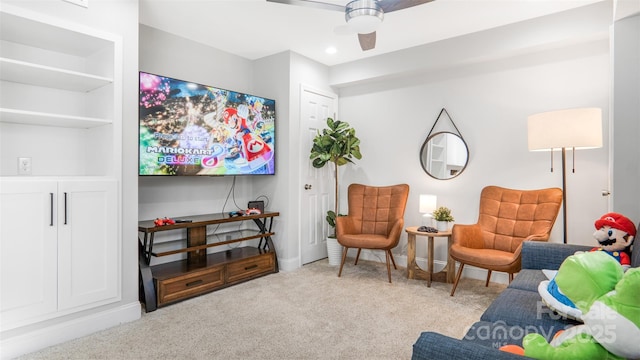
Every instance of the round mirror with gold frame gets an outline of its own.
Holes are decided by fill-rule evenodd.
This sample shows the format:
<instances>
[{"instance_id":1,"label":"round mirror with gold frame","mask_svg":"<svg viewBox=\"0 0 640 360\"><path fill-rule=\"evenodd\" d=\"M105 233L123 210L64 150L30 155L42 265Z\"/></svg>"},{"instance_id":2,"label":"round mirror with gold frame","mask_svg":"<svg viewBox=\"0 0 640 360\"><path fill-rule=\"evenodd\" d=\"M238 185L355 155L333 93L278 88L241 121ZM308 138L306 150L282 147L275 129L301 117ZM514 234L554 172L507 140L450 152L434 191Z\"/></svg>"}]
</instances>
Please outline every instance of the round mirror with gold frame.
<instances>
[{"instance_id":1,"label":"round mirror with gold frame","mask_svg":"<svg viewBox=\"0 0 640 360\"><path fill-rule=\"evenodd\" d=\"M465 169L469 160L469 152L467 144L460 135L450 132L443 131L432 134L425 141L420 151L420 159L422 167L427 174L436 179L445 180L454 178L462 173Z\"/></svg>"}]
</instances>

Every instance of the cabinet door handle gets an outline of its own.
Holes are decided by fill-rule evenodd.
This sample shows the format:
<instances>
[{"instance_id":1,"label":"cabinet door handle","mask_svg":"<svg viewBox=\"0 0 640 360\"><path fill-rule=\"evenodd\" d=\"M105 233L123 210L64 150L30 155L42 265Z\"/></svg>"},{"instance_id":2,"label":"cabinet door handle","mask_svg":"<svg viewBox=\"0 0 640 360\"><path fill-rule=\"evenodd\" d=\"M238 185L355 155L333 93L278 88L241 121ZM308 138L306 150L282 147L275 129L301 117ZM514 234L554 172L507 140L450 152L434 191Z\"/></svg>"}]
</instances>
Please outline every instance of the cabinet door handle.
<instances>
[{"instance_id":1,"label":"cabinet door handle","mask_svg":"<svg viewBox=\"0 0 640 360\"><path fill-rule=\"evenodd\" d=\"M64 225L67 225L67 192L64 192Z\"/></svg>"},{"instance_id":2,"label":"cabinet door handle","mask_svg":"<svg viewBox=\"0 0 640 360\"><path fill-rule=\"evenodd\" d=\"M245 267L245 270L249 270L254 269L258 267L258 264L253 264L253 265Z\"/></svg>"},{"instance_id":3,"label":"cabinet door handle","mask_svg":"<svg viewBox=\"0 0 640 360\"><path fill-rule=\"evenodd\" d=\"M53 222L54 218L53 220L54 214L53 216L54 208L54 203L53 205L54 199L54 194L52 193L50 193L50 226L54 226Z\"/></svg>"},{"instance_id":4,"label":"cabinet door handle","mask_svg":"<svg viewBox=\"0 0 640 360\"><path fill-rule=\"evenodd\" d=\"M192 282L186 283L187 288L188 287L200 284L204 281L200 279L201 280L197 280Z\"/></svg>"}]
</instances>

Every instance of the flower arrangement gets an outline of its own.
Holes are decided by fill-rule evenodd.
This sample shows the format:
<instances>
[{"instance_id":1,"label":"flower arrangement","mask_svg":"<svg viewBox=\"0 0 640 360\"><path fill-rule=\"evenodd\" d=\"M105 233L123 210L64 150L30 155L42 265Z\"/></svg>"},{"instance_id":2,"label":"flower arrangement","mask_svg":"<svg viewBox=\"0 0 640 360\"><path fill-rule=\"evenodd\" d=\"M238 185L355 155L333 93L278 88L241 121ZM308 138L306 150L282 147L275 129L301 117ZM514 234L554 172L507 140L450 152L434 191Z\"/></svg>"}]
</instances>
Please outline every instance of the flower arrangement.
<instances>
[{"instance_id":1,"label":"flower arrangement","mask_svg":"<svg viewBox=\"0 0 640 360\"><path fill-rule=\"evenodd\" d=\"M433 211L433 216L436 221L438 221L453 222L454 220L453 216L451 214L451 210L446 207L442 206Z\"/></svg>"}]
</instances>

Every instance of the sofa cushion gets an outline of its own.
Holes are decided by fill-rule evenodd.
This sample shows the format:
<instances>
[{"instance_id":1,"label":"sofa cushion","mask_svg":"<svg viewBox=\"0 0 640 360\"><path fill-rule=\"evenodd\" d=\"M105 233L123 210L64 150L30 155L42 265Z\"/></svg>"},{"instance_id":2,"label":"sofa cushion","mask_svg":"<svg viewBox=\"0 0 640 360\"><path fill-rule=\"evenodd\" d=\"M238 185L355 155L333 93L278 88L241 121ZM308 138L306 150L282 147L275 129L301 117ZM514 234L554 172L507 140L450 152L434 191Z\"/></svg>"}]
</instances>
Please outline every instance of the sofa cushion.
<instances>
[{"instance_id":1,"label":"sofa cushion","mask_svg":"<svg viewBox=\"0 0 640 360\"><path fill-rule=\"evenodd\" d=\"M523 269L515 276L513 281L509 284L508 288L518 289L538 293L538 286L541 281L548 280L541 270L537 270Z\"/></svg>"},{"instance_id":2,"label":"sofa cushion","mask_svg":"<svg viewBox=\"0 0 640 360\"><path fill-rule=\"evenodd\" d=\"M547 330L543 333L538 332L536 328L532 326L528 326L524 327L507 325L504 321L491 322L485 321L478 321L470 327L468 331L462 339L480 345L497 349L505 345L515 345L522 346L522 340L528 333L539 333L549 340L553 334L547 334Z\"/></svg>"},{"instance_id":3,"label":"sofa cushion","mask_svg":"<svg viewBox=\"0 0 640 360\"><path fill-rule=\"evenodd\" d=\"M519 326L523 328L531 327L536 332L546 337L548 334L552 334L569 326L578 325L577 321L565 318L552 311L542 302L539 293L535 292L512 288L506 288L492 303L482 315L480 320L491 322L496 322L501 321L509 325Z\"/></svg>"},{"instance_id":4,"label":"sofa cushion","mask_svg":"<svg viewBox=\"0 0 640 360\"><path fill-rule=\"evenodd\" d=\"M572 255L577 251L589 251L593 246L553 243L534 241L528 241L523 243L521 257L522 255L522 269L550 269L557 270L561 264L568 256Z\"/></svg>"},{"instance_id":5,"label":"sofa cushion","mask_svg":"<svg viewBox=\"0 0 640 360\"><path fill-rule=\"evenodd\" d=\"M529 358L501 351L491 346L480 346L468 341L453 338L434 332L423 332L413 346L412 360L432 360L436 359L459 360L483 360L487 359L498 360L521 360Z\"/></svg>"}]
</instances>

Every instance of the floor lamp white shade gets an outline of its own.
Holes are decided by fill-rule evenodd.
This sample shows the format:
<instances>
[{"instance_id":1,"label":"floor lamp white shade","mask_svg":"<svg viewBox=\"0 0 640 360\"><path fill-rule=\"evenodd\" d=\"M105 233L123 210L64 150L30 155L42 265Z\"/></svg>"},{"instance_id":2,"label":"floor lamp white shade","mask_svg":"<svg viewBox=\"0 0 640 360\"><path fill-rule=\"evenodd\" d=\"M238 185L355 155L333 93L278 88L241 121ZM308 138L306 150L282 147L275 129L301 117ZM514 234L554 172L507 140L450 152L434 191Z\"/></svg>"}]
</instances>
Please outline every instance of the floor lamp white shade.
<instances>
[{"instance_id":1,"label":"floor lamp white shade","mask_svg":"<svg viewBox=\"0 0 640 360\"><path fill-rule=\"evenodd\" d=\"M432 213L436 210L437 204L437 196L428 194L421 194L419 204L419 212L423 214L422 225L427 226L432 226L432 220L433 216Z\"/></svg>"},{"instance_id":2,"label":"floor lamp white shade","mask_svg":"<svg viewBox=\"0 0 640 360\"><path fill-rule=\"evenodd\" d=\"M566 189L566 148L572 149L574 158L576 149L586 149L602 147L602 110L598 108L577 108L551 111L528 116L528 147L530 151L562 149L562 169L563 181L562 185L563 197L563 241L567 244L567 212ZM551 171L553 171L553 154L551 160Z\"/></svg>"},{"instance_id":3,"label":"floor lamp white shade","mask_svg":"<svg viewBox=\"0 0 640 360\"><path fill-rule=\"evenodd\" d=\"M528 147L530 151L569 148L582 149L602 147L602 110L599 108L578 108L553 111L536 114L528 117Z\"/></svg>"}]
</instances>

